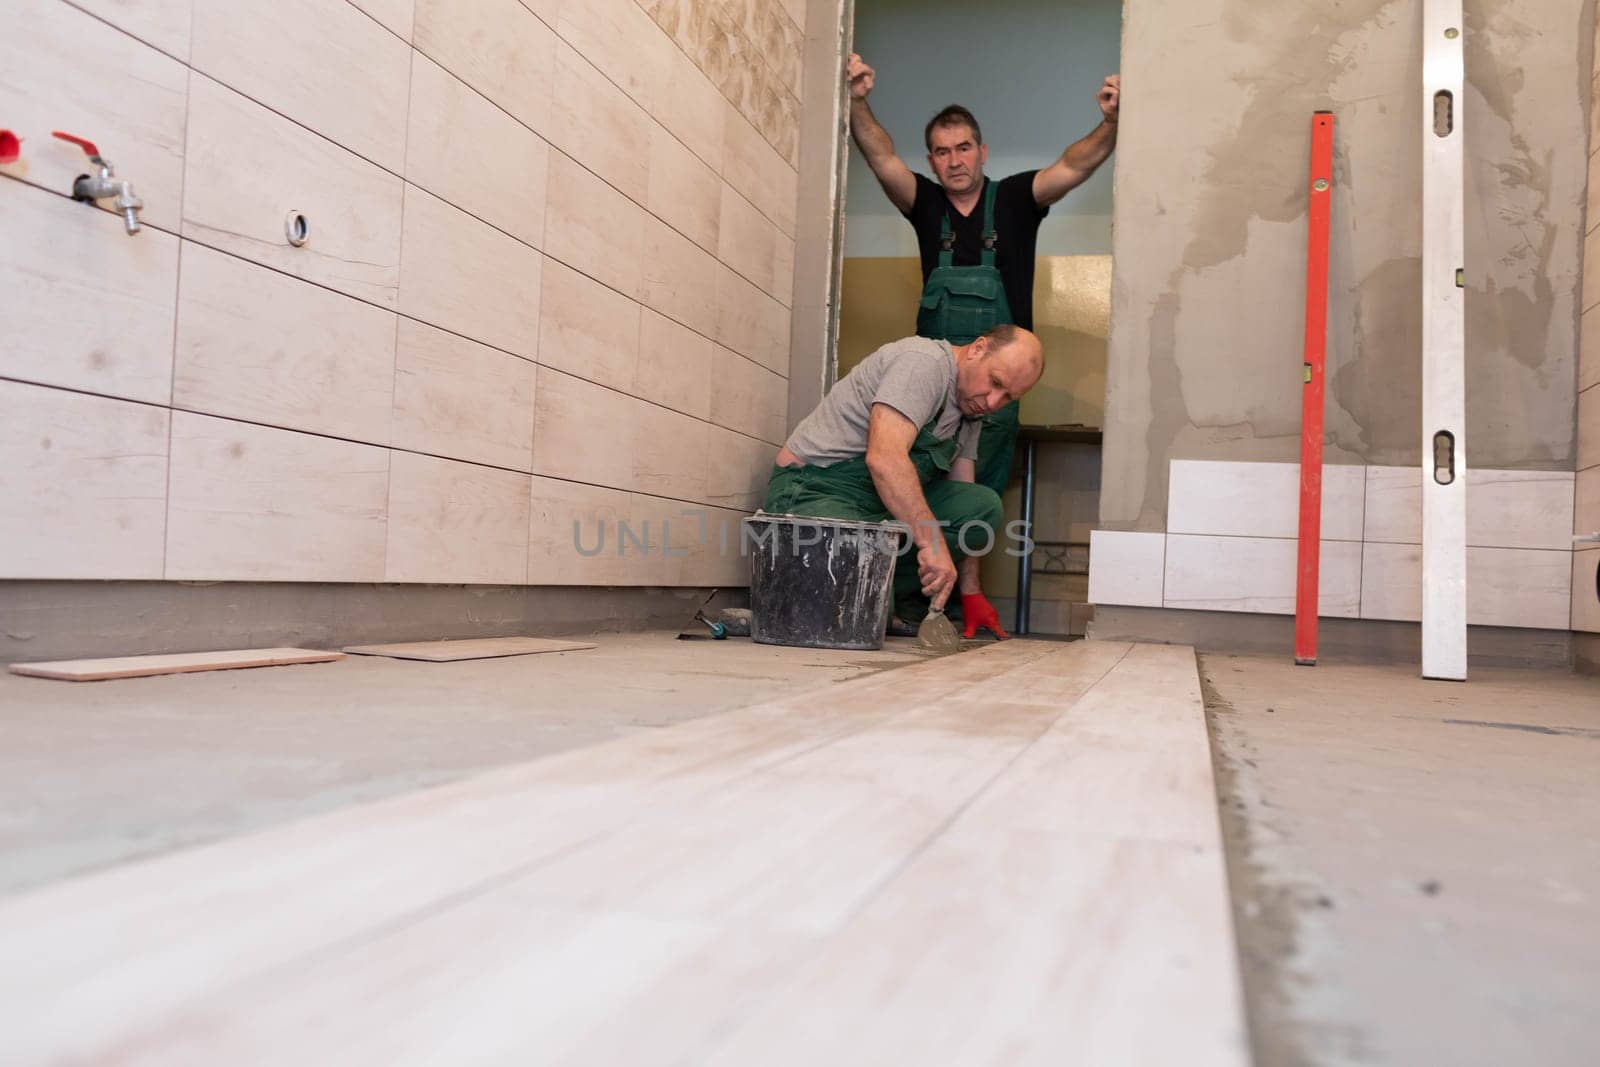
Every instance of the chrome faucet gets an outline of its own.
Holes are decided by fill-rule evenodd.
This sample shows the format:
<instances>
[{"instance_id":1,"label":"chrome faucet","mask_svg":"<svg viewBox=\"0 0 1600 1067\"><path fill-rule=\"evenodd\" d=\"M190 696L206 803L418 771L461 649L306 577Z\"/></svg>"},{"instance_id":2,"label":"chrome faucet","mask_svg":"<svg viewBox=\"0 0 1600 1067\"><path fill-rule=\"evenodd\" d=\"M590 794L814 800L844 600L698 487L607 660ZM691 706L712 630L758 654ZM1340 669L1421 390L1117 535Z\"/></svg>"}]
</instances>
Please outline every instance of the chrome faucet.
<instances>
[{"instance_id":1,"label":"chrome faucet","mask_svg":"<svg viewBox=\"0 0 1600 1067\"><path fill-rule=\"evenodd\" d=\"M142 200L134 194L131 182L115 177L112 163L101 156L93 143L62 132L54 132L55 137L76 144L84 150L90 161L99 168L96 176L82 175L74 181L72 199L88 202L115 197L115 207L123 217L126 233L131 236L137 234L141 228L139 213L144 206Z\"/></svg>"}]
</instances>

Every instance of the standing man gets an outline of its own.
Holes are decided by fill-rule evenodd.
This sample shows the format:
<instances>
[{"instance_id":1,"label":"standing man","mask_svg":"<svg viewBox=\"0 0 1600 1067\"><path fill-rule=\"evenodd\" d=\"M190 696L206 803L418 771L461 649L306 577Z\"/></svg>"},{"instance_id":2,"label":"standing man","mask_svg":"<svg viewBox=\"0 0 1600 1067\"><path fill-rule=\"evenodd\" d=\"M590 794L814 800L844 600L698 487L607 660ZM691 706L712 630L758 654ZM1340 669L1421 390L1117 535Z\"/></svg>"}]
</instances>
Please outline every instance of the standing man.
<instances>
[{"instance_id":1,"label":"standing man","mask_svg":"<svg viewBox=\"0 0 1600 1067\"><path fill-rule=\"evenodd\" d=\"M1120 96L1120 76L1107 76L1096 97L1103 121L1046 168L1018 173L995 182L982 173L989 154L977 120L964 106L947 106L930 120L925 129L927 160L939 182L914 173L896 153L891 137L873 114L868 102L876 73L853 53L846 70L851 96L851 129L854 140L889 198L914 227L920 247L924 285L917 321L918 334L964 345L997 324L1012 323L1031 330L1037 230L1052 205L1086 180L1111 154L1116 143ZM984 419L976 480L1002 494L1010 475L1019 421L1017 402Z\"/></svg>"}]
</instances>

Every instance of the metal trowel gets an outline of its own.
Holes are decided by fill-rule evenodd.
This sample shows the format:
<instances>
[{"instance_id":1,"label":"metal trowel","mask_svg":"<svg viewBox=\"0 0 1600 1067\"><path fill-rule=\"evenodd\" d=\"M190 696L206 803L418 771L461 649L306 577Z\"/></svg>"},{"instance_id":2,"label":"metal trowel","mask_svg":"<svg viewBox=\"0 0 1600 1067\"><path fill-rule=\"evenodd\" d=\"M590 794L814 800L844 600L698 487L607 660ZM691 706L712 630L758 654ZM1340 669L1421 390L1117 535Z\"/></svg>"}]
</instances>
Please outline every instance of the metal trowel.
<instances>
[{"instance_id":1,"label":"metal trowel","mask_svg":"<svg viewBox=\"0 0 1600 1067\"><path fill-rule=\"evenodd\" d=\"M944 600L934 605L918 628L917 638L921 646L941 654L960 652L961 647L961 639L953 624L944 613Z\"/></svg>"}]
</instances>

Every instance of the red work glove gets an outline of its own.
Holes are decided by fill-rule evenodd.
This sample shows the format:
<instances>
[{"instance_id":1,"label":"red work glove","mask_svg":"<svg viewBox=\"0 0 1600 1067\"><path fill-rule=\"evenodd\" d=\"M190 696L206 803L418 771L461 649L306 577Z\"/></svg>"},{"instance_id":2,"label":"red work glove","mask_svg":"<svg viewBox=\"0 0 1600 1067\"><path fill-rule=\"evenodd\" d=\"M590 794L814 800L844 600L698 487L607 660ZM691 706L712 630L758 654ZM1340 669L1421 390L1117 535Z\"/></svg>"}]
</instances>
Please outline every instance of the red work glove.
<instances>
[{"instance_id":1,"label":"red work glove","mask_svg":"<svg viewBox=\"0 0 1600 1067\"><path fill-rule=\"evenodd\" d=\"M964 620L964 638L974 638L980 628L990 629L1001 641L1010 637L1001 626L997 611L982 593L961 594L962 615Z\"/></svg>"}]
</instances>

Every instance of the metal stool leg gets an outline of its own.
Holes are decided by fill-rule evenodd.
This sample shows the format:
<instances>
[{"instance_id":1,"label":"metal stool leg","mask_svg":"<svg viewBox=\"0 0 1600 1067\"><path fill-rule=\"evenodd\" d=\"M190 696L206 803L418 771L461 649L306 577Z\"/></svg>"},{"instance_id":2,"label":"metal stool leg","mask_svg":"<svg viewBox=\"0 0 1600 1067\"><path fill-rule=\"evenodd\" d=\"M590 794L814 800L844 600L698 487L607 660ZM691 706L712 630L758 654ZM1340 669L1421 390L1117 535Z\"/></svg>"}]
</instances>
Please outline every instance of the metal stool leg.
<instances>
[{"instance_id":1,"label":"metal stool leg","mask_svg":"<svg viewBox=\"0 0 1600 1067\"><path fill-rule=\"evenodd\" d=\"M1017 635L1025 635L1029 632L1031 599L1032 555L1032 530L1034 519L1035 464L1036 441L1028 437L1024 442L1025 473L1022 491L1022 521L1026 539L1019 559L1016 615L1013 633Z\"/></svg>"}]
</instances>

